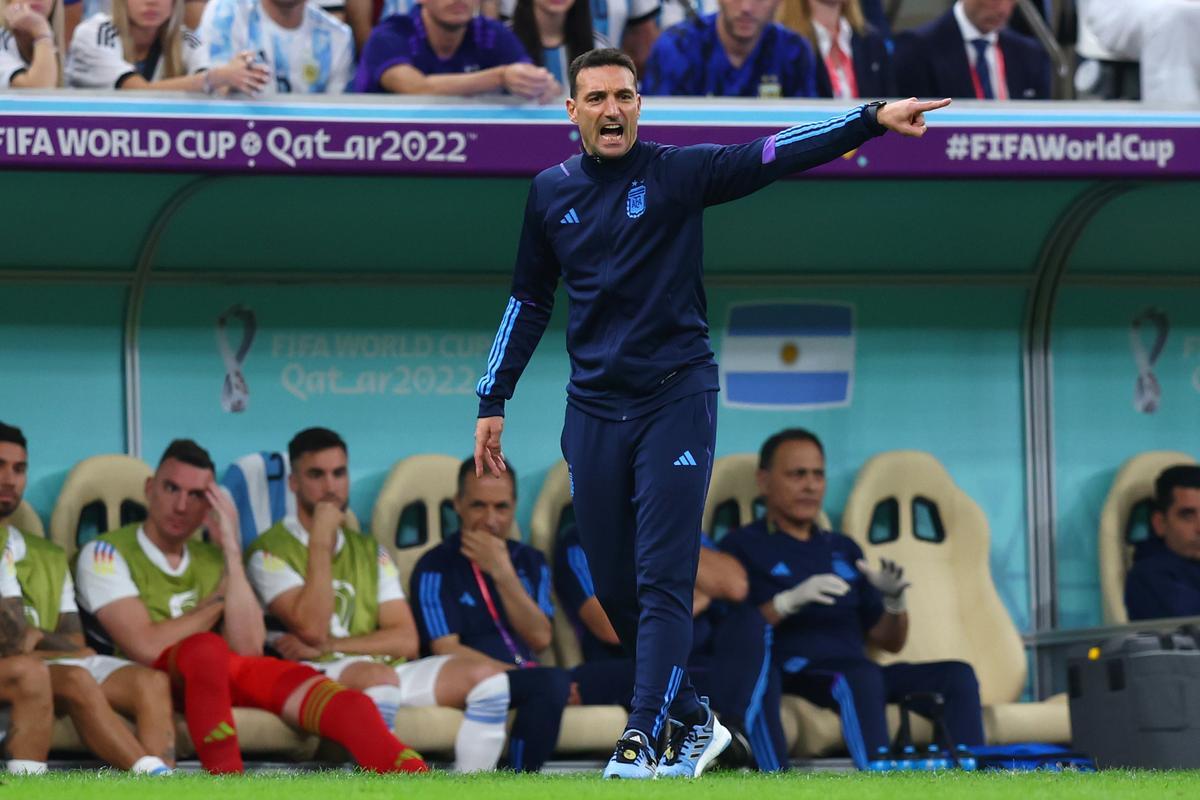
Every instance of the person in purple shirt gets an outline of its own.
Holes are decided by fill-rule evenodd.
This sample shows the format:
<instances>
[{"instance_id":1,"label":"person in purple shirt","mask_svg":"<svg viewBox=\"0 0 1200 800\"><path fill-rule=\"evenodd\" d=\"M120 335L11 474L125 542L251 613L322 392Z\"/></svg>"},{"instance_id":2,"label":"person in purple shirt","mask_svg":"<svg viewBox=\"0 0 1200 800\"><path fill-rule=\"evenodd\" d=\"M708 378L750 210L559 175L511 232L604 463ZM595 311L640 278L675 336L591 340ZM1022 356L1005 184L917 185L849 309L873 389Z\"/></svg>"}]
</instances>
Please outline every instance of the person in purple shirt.
<instances>
[{"instance_id":1,"label":"person in purple shirt","mask_svg":"<svg viewBox=\"0 0 1200 800\"><path fill-rule=\"evenodd\" d=\"M691 19L671 27L660 36L651 53L643 78L642 93L648 95L750 97L812 97L817 95L815 56L811 47L804 38L774 21L780 0L719 0L719 12Z\"/></svg>"},{"instance_id":2,"label":"person in purple shirt","mask_svg":"<svg viewBox=\"0 0 1200 800\"><path fill-rule=\"evenodd\" d=\"M475 4L469 0L425 0L408 14L391 16L381 21L372 32L362 52L353 90L360 92L435 95L475 95L505 91L524 98L548 102L559 97L562 89L546 68L533 65L516 36L498 21L474 14Z\"/></svg>"}]
</instances>

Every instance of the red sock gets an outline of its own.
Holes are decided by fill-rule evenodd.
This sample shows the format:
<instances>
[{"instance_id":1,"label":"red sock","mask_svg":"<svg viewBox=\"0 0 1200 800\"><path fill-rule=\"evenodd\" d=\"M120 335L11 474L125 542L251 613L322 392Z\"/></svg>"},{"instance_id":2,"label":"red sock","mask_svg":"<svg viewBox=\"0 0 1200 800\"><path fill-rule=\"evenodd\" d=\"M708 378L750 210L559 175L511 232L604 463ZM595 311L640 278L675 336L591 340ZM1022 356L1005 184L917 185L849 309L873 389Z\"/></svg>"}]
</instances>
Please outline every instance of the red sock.
<instances>
[{"instance_id":1,"label":"red sock","mask_svg":"<svg viewBox=\"0 0 1200 800\"><path fill-rule=\"evenodd\" d=\"M396 738L384 723L373 702L361 692L353 691L329 679L323 679L315 684L307 693L301 705L300 722L303 729L336 741L347 749L361 767L376 772L428 772L428 766L418 753Z\"/></svg>"},{"instance_id":2,"label":"red sock","mask_svg":"<svg viewBox=\"0 0 1200 800\"><path fill-rule=\"evenodd\" d=\"M244 768L233 718L229 672L229 650L223 638L213 632L203 632L191 636L164 651L155 662L155 667L169 674L173 686L182 688L184 713L190 735L202 766L209 772L215 774L244 772Z\"/></svg>"}]
</instances>

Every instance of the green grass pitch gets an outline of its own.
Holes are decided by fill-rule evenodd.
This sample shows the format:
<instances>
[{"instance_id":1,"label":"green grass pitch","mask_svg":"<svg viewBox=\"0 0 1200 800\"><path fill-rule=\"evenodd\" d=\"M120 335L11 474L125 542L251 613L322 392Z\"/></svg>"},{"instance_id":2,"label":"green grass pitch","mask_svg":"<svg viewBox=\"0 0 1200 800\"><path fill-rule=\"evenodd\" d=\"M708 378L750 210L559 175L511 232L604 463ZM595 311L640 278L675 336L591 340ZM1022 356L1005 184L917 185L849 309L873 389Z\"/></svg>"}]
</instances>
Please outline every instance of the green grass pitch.
<instances>
[{"instance_id":1,"label":"green grass pitch","mask_svg":"<svg viewBox=\"0 0 1200 800\"><path fill-rule=\"evenodd\" d=\"M220 778L197 774L181 774L168 778L135 778L112 772L60 772L33 779L0 775L0 798L47 798L51 800L260 800L475 800L844 800L939 800L944 797L974 800L1097 800L1101 798L1142 798L1160 800L1200 797L1200 772L1156 772L1110 771L1101 773L1019 774L996 773L840 774L795 772L781 775L714 773L698 781L604 782L592 774L529 776L498 774L459 776L443 773L411 777L388 777L344 772L276 773Z\"/></svg>"}]
</instances>

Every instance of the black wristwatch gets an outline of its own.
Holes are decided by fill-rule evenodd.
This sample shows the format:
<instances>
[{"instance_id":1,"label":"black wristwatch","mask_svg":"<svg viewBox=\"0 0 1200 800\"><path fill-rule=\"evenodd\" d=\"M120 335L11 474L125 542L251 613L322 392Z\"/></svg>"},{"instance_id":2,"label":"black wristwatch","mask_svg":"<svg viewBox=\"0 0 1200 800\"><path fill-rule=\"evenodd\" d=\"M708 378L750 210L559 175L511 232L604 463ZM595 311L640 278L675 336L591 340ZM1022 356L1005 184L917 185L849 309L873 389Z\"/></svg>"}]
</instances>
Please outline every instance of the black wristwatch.
<instances>
[{"instance_id":1,"label":"black wristwatch","mask_svg":"<svg viewBox=\"0 0 1200 800\"><path fill-rule=\"evenodd\" d=\"M865 105L864 109L864 113L871 124L877 129L887 130L877 121L878 113L881 108L886 105L887 101L873 101Z\"/></svg>"}]
</instances>

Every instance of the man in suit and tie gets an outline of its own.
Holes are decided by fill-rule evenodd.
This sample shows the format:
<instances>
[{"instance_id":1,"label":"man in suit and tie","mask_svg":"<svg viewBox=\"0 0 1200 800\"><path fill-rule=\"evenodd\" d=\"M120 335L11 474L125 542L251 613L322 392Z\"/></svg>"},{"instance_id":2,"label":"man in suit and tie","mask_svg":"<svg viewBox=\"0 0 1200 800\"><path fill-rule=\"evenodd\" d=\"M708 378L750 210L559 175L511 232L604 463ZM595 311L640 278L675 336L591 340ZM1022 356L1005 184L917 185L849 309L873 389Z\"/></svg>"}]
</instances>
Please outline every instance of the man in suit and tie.
<instances>
[{"instance_id":1,"label":"man in suit and tie","mask_svg":"<svg viewBox=\"0 0 1200 800\"><path fill-rule=\"evenodd\" d=\"M952 8L933 22L897 37L895 61L898 88L902 94L1005 100L1049 99L1051 83L1050 59L1037 41L1005 29L1017 0L957 0Z\"/></svg>"}]
</instances>

